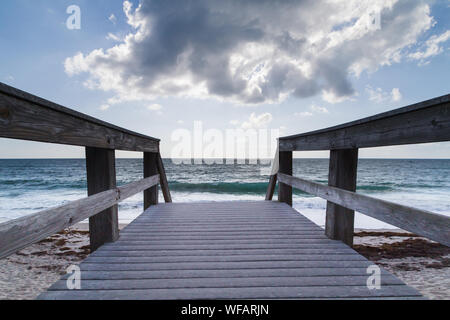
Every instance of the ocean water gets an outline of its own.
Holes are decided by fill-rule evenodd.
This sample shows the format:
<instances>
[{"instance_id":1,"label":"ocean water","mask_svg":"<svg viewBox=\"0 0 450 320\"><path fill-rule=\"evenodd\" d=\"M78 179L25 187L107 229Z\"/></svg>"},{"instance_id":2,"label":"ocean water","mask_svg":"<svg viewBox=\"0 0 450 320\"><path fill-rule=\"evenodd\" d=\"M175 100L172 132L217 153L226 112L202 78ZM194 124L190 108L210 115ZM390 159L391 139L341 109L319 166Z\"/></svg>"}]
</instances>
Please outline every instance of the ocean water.
<instances>
[{"instance_id":1,"label":"ocean water","mask_svg":"<svg viewBox=\"0 0 450 320\"><path fill-rule=\"evenodd\" d=\"M87 196L85 163L84 159L66 159L40 160L0 160L0 222L6 221L67 203ZM450 216L450 159L438 160L412 160L360 159L358 171L358 192L374 197L407 205ZM166 158L164 161L174 202L252 200L264 200L270 172L270 165L237 165L214 164L210 165L176 164ZM295 190L294 195L294 208L319 225L324 226L326 201ZM294 159L294 175L321 183L327 183L328 171L328 159ZM118 186L142 179L142 159L117 159L116 165ZM122 223L130 222L142 212L142 193L119 204L119 218ZM391 228L391 226L358 213L354 224L359 228Z\"/></svg>"}]
</instances>

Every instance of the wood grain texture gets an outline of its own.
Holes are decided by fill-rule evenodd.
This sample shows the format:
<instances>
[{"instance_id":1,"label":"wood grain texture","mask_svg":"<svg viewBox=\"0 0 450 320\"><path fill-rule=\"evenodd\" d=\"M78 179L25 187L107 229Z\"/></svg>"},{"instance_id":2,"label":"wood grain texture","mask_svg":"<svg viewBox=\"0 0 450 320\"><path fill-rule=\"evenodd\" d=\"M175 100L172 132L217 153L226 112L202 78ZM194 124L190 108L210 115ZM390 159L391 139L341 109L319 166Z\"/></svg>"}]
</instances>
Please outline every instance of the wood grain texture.
<instances>
[{"instance_id":1,"label":"wood grain texture","mask_svg":"<svg viewBox=\"0 0 450 320\"><path fill-rule=\"evenodd\" d=\"M293 165L293 154L291 150L286 152L279 152L279 173L288 175L292 175ZM278 198L279 202L283 202L292 207L292 187L289 185L282 183L284 182L279 181L278 186Z\"/></svg>"},{"instance_id":2,"label":"wood grain texture","mask_svg":"<svg viewBox=\"0 0 450 320\"><path fill-rule=\"evenodd\" d=\"M87 178L88 196L90 196L116 188L115 150L86 147L86 164ZM118 209L118 205L114 205L89 218L90 250L94 251L104 244L109 242L113 242L117 240L119 236Z\"/></svg>"},{"instance_id":3,"label":"wood grain texture","mask_svg":"<svg viewBox=\"0 0 450 320\"><path fill-rule=\"evenodd\" d=\"M159 174L152 177L111 190L105 191L83 199L71 202L69 204L56 208L46 210L27 216L0 224L0 259L8 256L16 252L21 249L46 238L62 230L101 212L139 192L158 183L159 181Z\"/></svg>"},{"instance_id":4,"label":"wood grain texture","mask_svg":"<svg viewBox=\"0 0 450 320\"><path fill-rule=\"evenodd\" d=\"M274 193L276 188L277 180L277 175L271 175L270 178L265 200L268 201L272 201Z\"/></svg>"},{"instance_id":5,"label":"wood grain texture","mask_svg":"<svg viewBox=\"0 0 450 320\"><path fill-rule=\"evenodd\" d=\"M155 300L181 300L204 299L275 299L346 299L354 298L361 299L368 299L372 298L379 299L398 299L409 298L416 299L421 298L419 294L410 288L402 285L383 286L381 290L373 290L369 291L366 286L341 286L331 287L327 286L277 287L239 288L202 288L151 289L117 290L78 290L70 292L70 294L66 291L50 291L38 298L42 300Z\"/></svg>"},{"instance_id":6,"label":"wood grain texture","mask_svg":"<svg viewBox=\"0 0 450 320\"><path fill-rule=\"evenodd\" d=\"M163 161L160 154L158 153L156 160L156 164L157 166L158 172L160 175L160 184L165 202L168 203L172 203L172 199L166 174Z\"/></svg>"},{"instance_id":7,"label":"wood grain texture","mask_svg":"<svg viewBox=\"0 0 450 320\"><path fill-rule=\"evenodd\" d=\"M329 177L328 182L329 186L335 187L354 192L356 191L358 156L358 149L347 149L345 150L332 150L330 154ZM342 241L348 245L353 247L354 225L354 211L331 202L327 202L326 217L326 224L325 233L329 238Z\"/></svg>"},{"instance_id":8,"label":"wood grain texture","mask_svg":"<svg viewBox=\"0 0 450 320\"><path fill-rule=\"evenodd\" d=\"M279 138L280 151L336 150L341 149L367 148L372 147L450 141L450 94L440 97L356 121L330 128L287 137Z\"/></svg>"},{"instance_id":9,"label":"wood grain texture","mask_svg":"<svg viewBox=\"0 0 450 320\"><path fill-rule=\"evenodd\" d=\"M150 177L158 173L157 162L158 153L151 153L145 152L143 158L144 178ZM158 199L159 193L158 186L156 185L144 191L144 210L148 209L150 206L158 204Z\"/></svg>"},{"instance_id":10,"label":"wood grain texture","mask_svg":"<svg viewBox=\"0 0 450 320\"><path fill-rule=\"evenodd\" d=\"M417 291L407 286L386 271L381 268L382 290L369 290L366 285L368 276L367 269L372 263L341 242L328 239L318 227L284 203L262 201L258 202L247 202L171 204L159 204L151 207L122 231L121 237L117 242L104 245L97 251L89 256L80 266L82 273L81 290L68 291L66 284L67 275L52 286L40 299L89 299L93 300L112 299L168 300L177 299L334 299L360 298L364 299L421 298ZM285 219L289 224L281 223L278 228L276 220L253 227L251 221L258 218L261 212L276 219ZM282 231L256 231L268 227ZM228 215L227 219L215 220L214 217L224 217ZM213 224L209 228L203 218ZM247 219L246 223L239 226L243 219ZM178 218L183 224L177 223Z\"/></svg>"},{"instance_id":11,"label":"wood grain texture","mask_svg":"<svg viewBox=\"0 0 450 320\"><path fill-rule=\"evenodd\" d=\"M315 195L339 205L367 215L379 220L398 227L402 229L427 238L450 247L450 218L446 216L427 211L409 207L370 197L360 194L336 188L305 180L300 178L279 174L279 180L305 192Z\"/></svg>"},{"instance_id":12,"label":"wood grain texture","mask_svg":"<svg viewBox=\"0 0 450 320\"><path fill-rule=\"evenodd\" d=\"M62 144L120 150L150 152L159 152L159 140L118 127L48 101L0 83L0 137L8 138Z\"/></svg>"}]
</instances>

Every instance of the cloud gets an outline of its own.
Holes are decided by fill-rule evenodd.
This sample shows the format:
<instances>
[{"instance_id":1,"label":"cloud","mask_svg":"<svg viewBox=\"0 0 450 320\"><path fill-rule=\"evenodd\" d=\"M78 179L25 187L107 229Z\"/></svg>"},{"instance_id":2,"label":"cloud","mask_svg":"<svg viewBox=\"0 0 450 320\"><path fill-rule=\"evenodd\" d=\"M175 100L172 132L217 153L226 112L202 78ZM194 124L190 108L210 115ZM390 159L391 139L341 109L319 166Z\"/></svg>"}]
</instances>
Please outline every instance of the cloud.
<instances>
[{"instance_id":1,"label":"cloud","mask_svg":"<svg viewBox=\"0 0 450 320\"><path fill-rule=\"evenodd\" d=\"M307 111L294 113L295 116L302 117L310 117L314 115L315 114L328 114L329 112L327 108L312 104L309 108L310 111Z\"/></svg>"},{"instance_id":2,"label":"cloud","mask_svg":"<svg viewBox=\"0 0 450 320\"><path fill-rule=\"evenodd\" d=\"M113 14L111 14L108 19L110 21L114 24L116 24L117 20L116 16Z\"/></svg>"},{"instance_id":3,"label":"cloud","mask_svg":"<svg viewBox=\"0 0 450 320\"><path fill-rule=\"evenodd\" d=\"M163 108L160 104L151 104L153 105L149 105L148 104L147 109L151 111L156 111L160 113Z\"/></svg>"},{"instance_id":4,"label":"cloud","mask_svg":"<svg viewBox=\"0 0 450 320\"><path fill-rule=\"evenodd\" d=\"M310 108L313 112L326 114L329 113L328 109L324 107L318 106L313 104Z\"/></svg>"},{"instance_id":5,"label":"cloud","mask_svg":"<svg viewBox=\"0 0 450 320\"><path fill-rule=\"evenodd\" d=\"M245 130L250 129L258 129L266 127L268 124L272 122L273 118L273 116L269 113L264 113L260 115L256 115L255 113L252 113L247 121L243 122L241 126L241 128Z\"/></svg>"},{"instance_id":6,"label":"cloud","mask_svg":"<svg viewBox=\"0 0 450 320\"><path fill-rule=\"evenodd\" d=\"M408 54L407 50L433 23L429 6L425 1L387 0L361 1L357 0L339 1L288 0L284 1L263 0L231 1L208 0L188 1L181 0L163 1L141 0L139 7L133 8L132 2L124 1L124 11L132 31L121 42L110 48L100 48L88 53L79 53L65 60L65 71L70 76L86 74L85 84L88 88L112 92L110 104L126 101L148 100L170 96L204 98L213 98L238 104L278 103L290 96L304 98L322 94L324 101L336 103L344 101L355 94L351 79L366 71L371 72L382 66L400 62ZM373 26L370 22L374 13L380 13L380 26Z\"/></svg>"},{"instance_id":7,"label":"cloud","mask_svg":"<svg viewBox=\"0 0 450 320\"><path fill-rule=\"evenodd\" d=\"M295 116L304 117L309 117L313 116L313 113L311 112L299 112L294 114Z\"/></svg>"},{"instance_id":8,"label":"cloud","mask_svg":"<svg viewBox=\"0 0 450 320\"><path fill-rule=\"evenodd\" d=\"M429 38L422 47L422 51L420 50L415 52L408 55L410 59L416 60L420 60L420 65L427 64L426 59L433 57L442 53L445 49L440 45L450 40L450 30L448 30L440 35L434 35Z\"/></svg>"},{"instance_id":9,"label":"cloud","mask_svg":"<svg viewBox=\"0 0 450 320\"><path fill-rule=\"evenodd\" d=\"M397 88L393 88L391 92L392 101L396 102L401 100L402 99L402 95L399 89Z\"/></svg>"},{"instance_id":10,"label":"cloud","mask_svg":"<svg viewBox=\"0 0 450 320\"><path fill-rule=\"evenodd\" d=\"M369 100L374 101L378 103L384 102L389 100L393 102L396 102L401 100L402 99L402 95L399 89L400 88L393 88L391 92L389 93L382 90L384 89L378 88L373 88L369 85L367 86L366 87L366 91L369 96Z\"/></svg>"},{"instance_id":11,"label":"cloud","mask_svg":"<svg viewBox=\"0 0 450 320\"><path fill-rule=\"evenodd\" d=\"M107 40L112 40L117 42L121 42L123 40L120 37L114 34L110 33L108 33L108 35L106 37Z\"/></svg>"},{"instance_id":12,"label":"cloud","mask_svg":"<svg viewBox=\"0 0 450 320\"><path fill-rule=\"evenodd\" d=\"M100 106L100 110L102 111L106 111L106 110L110 109L111 106L107 104L104 104Z\"/></svg>"}]
</instances>

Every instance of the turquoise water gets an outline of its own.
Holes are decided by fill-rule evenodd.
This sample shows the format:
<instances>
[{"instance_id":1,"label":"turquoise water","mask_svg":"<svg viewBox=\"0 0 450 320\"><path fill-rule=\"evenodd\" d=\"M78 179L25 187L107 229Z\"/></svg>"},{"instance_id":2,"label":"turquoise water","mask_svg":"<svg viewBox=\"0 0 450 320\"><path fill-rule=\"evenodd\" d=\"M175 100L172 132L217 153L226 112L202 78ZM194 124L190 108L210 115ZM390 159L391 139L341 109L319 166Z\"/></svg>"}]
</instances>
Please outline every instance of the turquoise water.
<instances>
[{"instance_id":1,"label":"turquoise water","mask_svg":"<svg viewBox=\"0 0 450 320\"><path fill-rule=\"evenodd\" d=\"M86 180L85 161L81 159L68 159L48 160L0 160L0 222L16 218L82 198L86 196ZM438 160L411 160L361 159L359 163L358 176L358 192L379 198L439 213L449 215L450 211L450 159ZM205 201L260 200L264 199L270 172L270 165L231 165L217 164L209 165L175 164L170 160L164 160L172 196L175 202ZM294 159L294 175L321 183L327 183L328 159ZM294 192L294 207L319 225L323 225L326 201L300 192ZM142 178L142 159L118 159L116 163L118 185L122 185ZM119 215L121 222L128 222L135 218L142 210L142 195L139 194L122 203L119 208ZM363 228L384 228L389 226L364 216L356 215L356 226Z\"/></svg>"}]
</instances>

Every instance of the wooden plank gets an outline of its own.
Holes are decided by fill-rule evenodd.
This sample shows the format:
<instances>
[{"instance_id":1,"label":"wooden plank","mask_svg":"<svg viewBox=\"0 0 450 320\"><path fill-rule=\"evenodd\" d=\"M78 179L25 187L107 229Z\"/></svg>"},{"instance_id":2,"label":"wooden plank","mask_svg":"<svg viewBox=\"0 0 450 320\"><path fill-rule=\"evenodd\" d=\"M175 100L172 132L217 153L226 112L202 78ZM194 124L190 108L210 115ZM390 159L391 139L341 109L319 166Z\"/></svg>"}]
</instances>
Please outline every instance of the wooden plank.
<instances>
[{"instance_id":1,"label":"wooden plank","mask_svg":"<svg viewBox=\"0 0 450 320\"><path fill-rule=\"evenodd\" d=\"M402 296L409 297L421 297L417 291L405 286L393 285L395 286L383 286L381 290L369 290L367 286L307 287L269 287L247 288L206 288L160 289L122 290L75 290L70 292L64 291L50 291L40 296L40 299L55 300L59 299L78 300L110 300L114 299L133 300L156 300L211 299L303 299L318 298L322 299L343 298L356 298L377 297L377 298Z\"/></svg>"},{"instance_id":2,"label":"wooden plank","mask_svg":"<svg viewBox=\"0 0 450 320\"><path fill-rule=\"evenodd\" d=\"M286 152L279 152L279 173L288 175L292 175L293 159L293 154L290 150ZM292 187L279 181L278 200L292 207Z\"/></svg>"},{"instance_id":3,"label":"wooden plank","mask_svg":"<svg viewBox=\"0 0 450 320\"><path fill-rule=\"evenodd\" d=\"M80 266L82 271L116 271L139 270L143 271L160 270L192 270L213 269L217 270L232 269L245 269L264 268L268 269L287 268L344 268L359 267L367 269L371 264L366 261L348 261L343 260L339 261L260 261L256 262L252 261L240 262L222 262L218 263L212 262L195 262L173 263L159 263L155 264L149 263L132 263L134 264L124 263L98 264L84 263Z\"/></svg>"},{"instance_id":4,"label":"wooden plank","mask_svg":"<svg viewBox=\"0 0 450 320\"><path fill-rule=\"evenodd\" d=\"M313 234L288 236L280 235L282 236L271 236L269 240L266 236L245 236L211 236L207 237L197 236L189 236L181 237L177 236L173 237L162 236L148 236L144 235L132 236L121 236L120 241L133 241L137 240L151 242L164 242L168 243L179 242L187 241L189 243L211 241L229 242L236 241L255 241L262 240L271 241L275 240L288 241L294 242L303 239L324 239L323 235L320 233Z\"/></svg>"},{"instance_id":5,"label":"wooden plank","mask_svg":"<svg viewBox=\"0 0 450 320\"><path fill-rule=\"evenodd\" d=\"M108 208L113 204L118 196L117 190L112 190L87 198L69 203L69 204L56 208L47 210L11 221L0 224L0 258L6 257L26 247L60 231Z\"/></svg>"},{"instance_id":6,"label":"wooden plank","mask_svg":"<svg viewBox=\"0 0 450 320\"><path fill-rule=\"evenodd\" d=\"M213 235L222 236L236 236L238 237L248 235L261 235L266 236L270 238L273 235L297 235L306 234L310 232L309 230L301 230L287 231L283 230L267 231L262 232L261 230L254 230L248 231L248 230L243 232L239 231L238 232L234 231L228 231L220 232L216 231L208 232L203 232L203 235L208 237ZM161 232L157 233L155 232L151 232L156 236L184 236L182 237L198 236L199 232L190 232L182 234L178 232L170 232L172 233L165 232ZM122 231L121 235L125 236L142 235L148 235L148 233L142 232L134 233L136 232L128 232ZM321 232L323 233L323 229Z\"/></svg>"},{"instance_id":7,"label":"wooden plank","mask_svg":"<svg viewBox=\"0 0 450 320\"><path fill-rule=\"evenodd\" d=\"M174 217L181 216L188 217L200 207L207 214L212 208L215 213L227 213L232 209L251 221L253 217L251 207L255 213L263 208L272 210L273 217L288 217L294 210L285 204L264 202L268 205L244 203L245 211L240 213L240 205L209 204L191 205L162 204L153 206L128 226L119 241L104 246L85 260L80 266L82 273L82 290L68 291L65 282L67 275L40 298L47 299L69 299L88 298L93 300L105 299L196 299L226 298L230 299L287 298L362 298L388 298L397 297L420 298L419 294L381 268L382 287L375 295L367 289L367 269L372 263L341 242L327 239L316 225L299 215L289 223L280 223L279 231L257 231L261 227L266 228L277 223L260 223L261 226L241 225L237 214L218 222L209 227L203 223L190 223L186 221L180 224L160 223L154 213L163 216L170 212ZM292 226L294 231L283 230Z\"/></svg>"},{"instance_id":8,"label":"wooden plank","mask_svg":"<svg viewBox=\"0 0 450 320\"><path fill-rule=\"evenodd\" d=\"M211 240L205 241L204 239L198 240L160 240L138 239L121 239L120 244L137 245L149 244L156 245L199 245L203 244L207 242L212 245L233 244L245 244L243 245L251 244L271 244L275 242L275 240L271 239L262 239L250 240L246 239L228 240ZM276 239L276 244L281 244L306 243L318 243L327 242L328 239L320 238L322 237L314 237L291 239Z\"/></svg>"},{"instance_id":9,"label":"wooden plank","mask_svg":"<svg viewBox=\"0 0 450 320\"><path fill-rule=\"evenodd\" d=\"M151 153L145 152L144 155L143 162L144 174L144 178L151 177L159 173L157 168L156 161L158 154L156 153ZM144 191L144 210L147 210L150 206L158 204L158 186L156 185Z\"/></svg>"},{"instance_id":10,"label":"wooden plank","mask_svg":"<svg viewBox=\"0 0 450 320\"><path fill-rule=\"evenodd\" d=\"M250 256L273 255L334 255L347 254L351 253L355 254L355 252L349 248L321 248L317 249L309 248L297 248L295 249L262 249L258 250L252 249L241 249L232 251L226 250L217 250L213 253L199 250L180 250L178 251L174 250L168 251L142 250L114 251L109 250L102 251L104 250L97 251L89 257L165 257L178 256L176 257L203 256Z\"/></svg>"},{"instance_id":11,"label":"wooden plank","mask_svg":"<svg viewBox=\"0 0 450 320\"><path fill-rule=\"evenodd\" d=\"M319 254L311 255L301 255L297 254L289 255L281 255L277 254L267 255L268 254L260 255L215 255L185 256L164 256L160 257L148 256L120 257L111 257L97 256L89 257L84 261L85 265L89 263L94 264L134 263L150 263L154 264L159 263L174 263L197 262L247 262L270 261L338 261L342 260L351 261L366 261L366 259L354 253L350 253L346 254L333 254L323 255Z\"/></svg>"},{"instance_id":12,"label":"wooden plank","mask_svg":"<svg viewBox=\"0 0 450 320\"><path fill-rule=\"evenodd\" d=\"M120 150L150 152L159 152L159 140L154 138L133 132L110 124L69 109L0 83L0 137L8 138L62 144Z\"/></svg>"},{"instance_id":13,"label":"wooden plank","mask_svg":"<svg viewBox=\"0 0 450 320\"><path fill-rule=\"evenodd\" d=\"M157 168L160 175L160 184L164 198L166 203L172 203L172 199L165 170L163 161L159 152L156 159Z\"/></svg>"},{"instance_id":14,"label":"wooden plank","mask_svg":"<svg viewBox=\"0 0 450 320\"><path fill-rule=\"evenodd\" d=\"M120 202L126 199L135 195L140 192L158 184L159 180L159 175L155 175L150 177L134 182L128 184L117 188L118 189L120 193L120 198L117 200Z\"/></svg>"},{"instance_id":15,"label":"wooden plank","mask_svg":"<svg viewBox=\"0 0 450 320\"><path fill-rule=\"evenodd\" d=\"M356 191L358 156L358 149L348 149L344 150L332 150L330 154L329 177L329 186L335 187L354 192ZM331 239L342 241L348 245L353 247L354 225L354 211L327 201L325 234Z\"/></svg>"},{"instance_id":16,"label":"wooden plank","mask_svg":"<svg viewBox=\"0 0 450 320\"><path fill-rule=\"evenodd\" d=\"M170 270L144 271L83 271L83 280L115 280L138 279L180 279L211 278L246 278L251 277L255 278L260 277L315 277L338 276L367 276L366 270L363 268L283 268L277 269L255 269L235 270L231 269L218 271L213 269L211 270L177 270L176 273ZM383 277L394 277L383 269L380 274ZM65 275L61 279L66 280L69 275Z\"/></svg>"},{"instance_id":17,"label":"wooden plank","mask_svg":"<svg viewBox=\"0 0 450 320\"><path fill-rule=\"evenodd\" d=\"M276 175L271 175L270 178L265 200L268 201L272 201L276 186L277 180L277 175L275 174Z\"/></svg>"},{"instance_id":18,"label":"wooden plank","mask_svg":"<svg viewBox=\"0 0 450 320\"><path fill-rule=\"evenodd\" d=\"M186 279L154 279L124 280L111 280L107 281L99 280L83 280L82 285L82 290L121 290L154 289L209 288L242 288L265 287L302 287L325 286L331 287L342 286L365 286L367 282L367 276L339 276L329 277L269 277L263 278L259 277L243 278L208 278ZM400 285L404 285L401 281L393 277L381 277L381 286ZM60 280L50 288L50 291L58 291L67 289L67 284L65 280Z\"/></svg>"},{"instance_id":19,"label":"wooden plank","mask_svg":"<svg viewBox=\"0 0 450 320\"><path fill-rule=\"evenodd\" d=\"M147 188L152 185L157 184L159 180L159 175L137 182L133 183L107 191L79 200L71 202L63 206L46 210L17 219L0 224L0 259L8 256L32 244L42 240L60 231L84 220L106 209Z\"/></svg>"},{"instance_id":20,"label":"wooden plank","mask_svg":"<svg viewBox=\"0 0 450 320\"><path fill-rule=\"evenodd\" d=\"M398 227L402 229L430 239L445 245L450 246L450 217L431 212L389 202L333 187L327 186L295 177L279 174L279 180L303 191L320 197L329 201Z\"/></svg>"},{"instance_id":21,"label":"wooden plank","mask_svg":"<svg viewBox=\"0 0 450 320\"><path fill-rule=\"evenodd\" d=\"M275 244L271 245L255 245L235 246L231 245L225 246L196 246L198 247L190 246L181 247L183 246L162 246L140 245L126 246L128 245L103 246L101 250L110 251L127 251L131 250L138 251L140 250L145 251L165 251L174 253L175 252L179 252L183 250L192 251L203 251L212 253L219 251L225 251L250 250L261 250L274 249L278 250L287 249L313 249L311 248L320 249L332 248L339 249L345 248L342 244L338 243L297 243L290 245L279 245Z\"/></svg>"},{"instance_id":22,"label":"wooden plank","mask_svg":"<svg viewBox=\"0 0 450 320\"><path fill-rule=\"evenodd\" d=\"M129 240L117 243L113 247L109 244L105 245L105 249L110 248L129 247L131 246L136 247L145 246L146 248L158 250L197 250L204 249L202 250L229 249L241 249L248 248L246 249L259 248L261 249L266 248L296 248L296 245L318 245L322 244L329 245L335 245L341 247L346 247L337 241L333 241L324 237L323 239L302 239L295 242L286 241L284 242L279 241L266 243L260 242L252 243L244 241L240 241L236 243L212 242L203 242L199 244L189 244L185 243L169 244L161 244L145 241L142 242Z\"/></svg>"},{"instance_id":23,"label":"wooden plank","mask_svg":"<svg viewBox=\"0 0 450 320\"><path fill-rule=\"evenodd\" d=\"M247 222L243 221L242 223L234 223L222 225L217 223L212 224L209 226L206 224L175 224L172 229L186 229L193 228L198 229L204 227L210 227L214 229L218 229L225 226L228 228L236 227L237 229L241 228L245 228L247 230L252 230L248 228L252 228L259 227L257 228L266 227L276 227L276 220L271 223L259 223L252 225L251 221ZM138 229L145 229L148 227L153 227L152 223L148 223L146 220L146 223L141 225L137 224L130 225L122 229L126 232L139 232ZM300 226L308 227L308 224L304 222L299 222L291 221L290 225L288 220L287 222L280 223L280 225L292 227L293 226L302 227ZM322 228L316 225L306 231L313 231L322 230ZM161 228L171 228L170 224L161 225ZM154 223L158 223L156 220Z\"/></svg>"},{"instance_id":24,"label":"wooden plank","mask_svg":"<svg viewBox=\"0 0 450 320\"><path fill-rule=\"evenodd\" d=\"M115 155L115 150L86 147L86 154L87 184L88 190L88 196L90 196L116 188L116 178ZM96 250L105 243L116 241L119 237L118 214L118 206L115 205L89 218L90 248L91 252Z\"/></svg>"},{"instance_id":25,"label":"wooden plank","mask_svg":"<svg viewBox=\"0 0 450 320\"><path fill-rule=\"evenodd\" d=\"M450 94L437 98L356 121L322 130L281 138L279 140L280 151L336 150L341 149L367 148L385 146L437 142L450 141Z\"/></svg>"},{"instance_id":26,"label":"wooden plank","mask_svg":"<svg viewBox=\"0 0 450 320\"><path fill-rule=\"evenodd\" d=\"M161 233L172 232L183 232L188 233L203 232L207 233L218 232L236 232L259 231L291 231L295 230L299 231L304 230L312 230L307 226L288 225L282 226L275 225L261 226L254 226L256 227L251 226L229 227L225 226L205 228L199 227L196 228L192 227L183 227L177 228L173 227L164 227L158 228L157 226L153 226L146 228L134 227L130 227L125 230L124 229L124 233L137 232L147 232L152 231ZM320 227L316 227L317 229Z\"/></svg>"},{"instance_id":27,"label":"wooden plank","mask_svg":"<svg viewBox=\"0 0 450 320\"><path fill-rule=\"evenodd\" d=\"M164 227L168 227L172 226L177 227L192 227L196 226L200 227L211 226L215 227L224 225L229 226L242 226L246 224L251 224L254 226L265 226L272 225L276 222L280 222L281 225L289 225L293 224L300 225L308 225L306 221L297 221L300 219L290 219L288 220L284 219L280 219L279 221L275 219L271 220L260 220L254 219L255 223L251 220L236 220L234 219L229 221L224 220L218 221L212 221L208 223L207 221L202 221L194 223L191 223L183 221L175 220L172 222L163 222L156 220L140 220L140 223L132 226L145 228L145 227L154 225L156 222L160 226Z\"/></svg>"}]
</instances>

